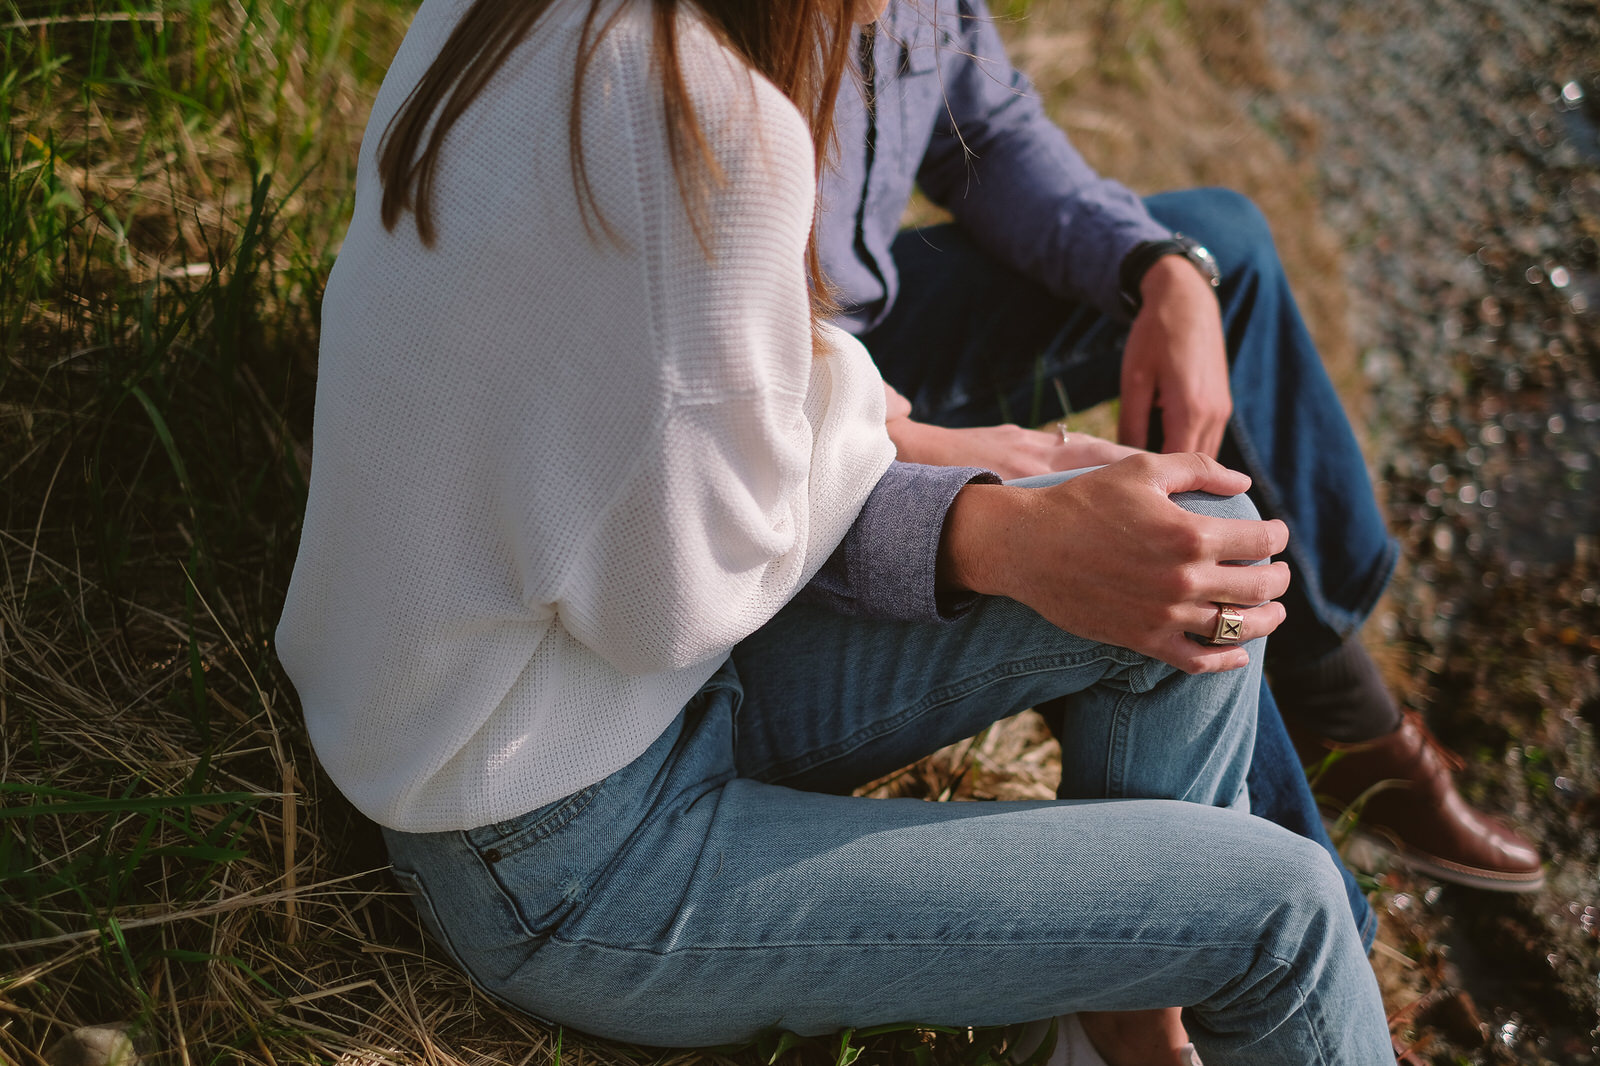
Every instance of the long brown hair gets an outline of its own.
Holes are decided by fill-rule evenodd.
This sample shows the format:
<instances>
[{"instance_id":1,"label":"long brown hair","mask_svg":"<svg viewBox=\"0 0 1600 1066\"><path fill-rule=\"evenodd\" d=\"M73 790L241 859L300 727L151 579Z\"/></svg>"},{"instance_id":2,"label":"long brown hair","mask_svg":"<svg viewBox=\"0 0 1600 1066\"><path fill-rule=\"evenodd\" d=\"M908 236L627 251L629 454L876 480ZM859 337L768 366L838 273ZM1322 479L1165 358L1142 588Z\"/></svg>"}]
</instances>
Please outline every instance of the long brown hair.
<instances>
[{"instance_id":1,"label":"long brown hair","mask_svg":"<svg viewBox=\"0 0 1600 1066\"><path fill-rule=\"evenodd\" d=\"M524 39L554 0L474 0L414 89L387 126L378 149L378 166L383 189L381 219L391 230L406 210L413 211L421 240L431 246L435 235L432 206L439 151L447 133ZM809 121L820 171L832 143L834 103L847 66L857 6L868 0L694 0L707 22L752 68L774 83ZM653 65L661 77L669 154L696 234L703 236L704 196L721 177L683 78L676 47L678 8L690 0L649 0L654 12ZM581 97L586 70L606 32L622 11L622 4L604 24L597 25L604 0L592 0L580 36L569 122L570 164L587 228L592 220L612 238L616 238L595 204L581 152ZM814 316L831 310L813 235L806 250Z\"/></svg>"}]
</instances>

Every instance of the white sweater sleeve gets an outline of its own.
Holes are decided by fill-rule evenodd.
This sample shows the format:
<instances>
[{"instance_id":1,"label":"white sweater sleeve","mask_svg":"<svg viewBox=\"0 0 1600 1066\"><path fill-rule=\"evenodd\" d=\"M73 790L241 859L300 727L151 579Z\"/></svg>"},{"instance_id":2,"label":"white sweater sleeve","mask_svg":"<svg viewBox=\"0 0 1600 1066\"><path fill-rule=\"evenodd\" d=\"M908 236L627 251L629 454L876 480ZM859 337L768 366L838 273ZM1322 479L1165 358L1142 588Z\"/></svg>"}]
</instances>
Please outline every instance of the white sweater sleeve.
<instances>
[{"instance_id":1,"label":"white sweater sleeve","mask_svg":"<svg viewBox=\"0 0 1600 1066\"><path fill-rule=\"evenodd\" d=\"M814 195L810 134L794 107L773 86L741 69L696 25L681 42L686 77L722 175L707 201L703 246L691 226L677 180L649 130L634 131L641 152L639 196L646 224L637 253L650 288L651 333L667 399L664 416L644 433L618 432L638 450L634 465L569 565L554 599L561 623L579 641L626 673L677 669L720 655L767 620L810 579L838 543L894 453L884 430L881 389L869 358L856 340L833 329L814 353L804 256Z\"/></svg>"}]
</instances>

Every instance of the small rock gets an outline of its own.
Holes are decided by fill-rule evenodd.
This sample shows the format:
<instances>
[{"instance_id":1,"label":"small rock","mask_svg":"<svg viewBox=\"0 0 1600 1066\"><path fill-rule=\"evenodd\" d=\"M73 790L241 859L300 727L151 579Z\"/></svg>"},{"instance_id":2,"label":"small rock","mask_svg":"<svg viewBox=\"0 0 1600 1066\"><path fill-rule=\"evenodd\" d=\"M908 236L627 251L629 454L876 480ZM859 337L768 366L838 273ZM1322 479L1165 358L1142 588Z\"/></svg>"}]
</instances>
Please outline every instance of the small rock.
<instances>
[{"instance_id":1,"label":"small rock","mask_svg":"<svg viewBox=\"0 0 1600 1066\"><path fill-rule=\"evenodd\" d=\"M78 1028L56 1042L45 1054L46 1061L52 1066L140 1066L142 1061L127 1030L127 1026L121 1023Z\"/></svg>"}]
</instances>

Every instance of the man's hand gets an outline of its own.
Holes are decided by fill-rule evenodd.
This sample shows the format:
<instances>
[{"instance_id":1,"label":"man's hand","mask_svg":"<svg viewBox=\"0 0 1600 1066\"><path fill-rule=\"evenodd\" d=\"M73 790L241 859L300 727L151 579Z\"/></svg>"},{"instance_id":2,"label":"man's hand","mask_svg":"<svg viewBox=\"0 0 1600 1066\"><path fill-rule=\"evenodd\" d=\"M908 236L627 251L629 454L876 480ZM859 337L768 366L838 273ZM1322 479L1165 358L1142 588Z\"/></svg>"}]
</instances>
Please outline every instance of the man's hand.
<instances>
[{"instance_id":1,"label":"man's hand","mask_svg":"<svg viewBox=\"0 0 1600 1066\"><path fill-rule=\"evenodd\" d=\"M1232 561L1264 559L1285 549L1289 533L1283 522L1232 520L1192 514L1168 498L1173 493L1195 490L1227 495L1244 492L1250 480L1202 454L1137 455L1055 486L1037 489L973 484L961 490L949 512L938 565L942 584L1015 598L1074 635L1134 649L1191 674L1246 666L1249 654L1238 646L1204 646L1185 634L1210 634L1216 627L1219 604L1237 605L1243 616L1245 641L1273 632L1286 616L1282 605L1274 602L1289 586L1289 570L1283 561L1261 566L1226 565Z\"/></svg>"},{"instance_id":2,"label":"man's hand","mask_svg":"<svg viewBox=\"0 0 1600 1066\"><path fill-rule=\"evenodd\" d=\"M1232 406L1226 354L1217 299L1207 280L1184 257L1173 255L1158 259L1141 282L1142 306L1131 327L1123 355L1118 440L1125 445L1147 447L1151 408L1162 409L1163 452L1197 451L1216 457Z\"/></svg>"},{"instance_id":3,"label":"man's hand","mask_svg":"<svg viewBox=\"0 0 1600 1066\"><path fill-rule=\"evenodd\" d=\"M1014 424L952 430L910 419L911 404L900 394L885 383L886 428L901 461L929 465L982 467L1008 479L1109 464L1139 452L1133 449L1083 433L1025 429Z\"/></svg>"}]
</instances>

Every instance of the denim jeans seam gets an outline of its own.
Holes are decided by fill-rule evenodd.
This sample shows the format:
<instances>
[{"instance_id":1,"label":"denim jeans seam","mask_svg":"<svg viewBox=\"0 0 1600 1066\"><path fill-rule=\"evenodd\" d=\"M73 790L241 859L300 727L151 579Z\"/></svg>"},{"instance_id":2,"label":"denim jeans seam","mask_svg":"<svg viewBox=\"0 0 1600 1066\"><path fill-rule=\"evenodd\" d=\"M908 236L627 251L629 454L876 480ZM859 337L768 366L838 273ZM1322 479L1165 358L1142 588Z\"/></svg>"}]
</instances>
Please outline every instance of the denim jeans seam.
<instances>
[{"instance_id":1,"label":"denim jeans seam","mask_svg":"<svg viewBox=\"0 0 1600 1066\"><path fill-rule=\"evenodd\" d=\"M813 750L804 757L751 770L744 775L773 783L807 772L852 753L865 744L903 728L912 721L938 708L968 697L995 683L1032 674L1045 673L1073 666L1089 666L1102 661L1110 661L1125 669L1137 666L1138 662L1123 662L1120 657L1101 650L1088 655L1042 656L1001 664L959 682L953 682L925 695L897 715L877 719L868 727L825 747ZM780 768L783 772L775 777L773 772Z\"/></svg>"},{"instance_id":2,"label":"denim jeans seam","mask_svg":"<svg viewBox=\"0 0 1600 1066\"><path fill-rule=\"evenodd\" d=\"M467 964L463 956L455 946L429 890L418 873L395 866L392 871L398 881L407 888L427 940L435 941L458 972L467 979L469 987L481 993L501 1007L516 1010L523 1010L494 992L486 980ZM525 925L516 909L519 925ZM415 892L410 891L414 884Z\"/></svg>"},{"instance_id":3,"label":"denim jeans seam","mask_svg":"<svg viewBox=\"0 0 1600 1066\"><path fill-rule=\"evenodd\" d=\"M590 894L591 883L569 865L561 866L560 872L570 885L577 886L562 893L555 904L542 913L557 916L547 921L534 921L524 908L522 898L500 875L497 863L484 862L484 873L489 885L509 910L521 939L535 948L551 939L554 931L584 905Z\"/></svg>"},{"instance_id":4,"label":"denim jeans seam","mask_svg":"<svg viewBox=\"0 0 1600 1066\"><path fill-rule=\"evenodd\" d=\"M1379 565L1375 568L1371 577L1351 613L1354 619L1349 632L1355 632L1370 614L1387 587L1397 565L1400 551L1398 543L1391 537L1387 537Z\"/></svg>"},{"instance_id":5,"label":"denim jeans seam","mask_svg":"<svg viewBox=\"0 0 1600 1066\"><path fill-rule=\"evenodd\" d=\"M1302 982L1300 973L1289 960L1283 959L1270 952L1265 953L1285 965L1292 976L1292 983L1299 999L1298 1010L1310 1014L1314 1011L1319 1015L1324 1012L1313 1006L1313 999ZM1327 1019L1316 1016L1306 1027L1309 1038L1317 1053L1318 1062L1325 1063L1331 1062L1328 1052L1321 1038L1323 1032L1328 1028Z\"/></svg>"},{"instance_id":6,"label":"denim jeans seam","mask_svg":"<svg viewBox=\"0 0 1600 1066\"><path fill-rule=\"evenodd\" d=\"M1054 939L1031 938L1024 941L1017 939L953 940L948 937L883 941L875 940L804 941L751 944L699 944L661 949L646 945L617 944L585 937L569 937L552 933L545 942L552 945L625 953L641 953L663 958L681 954L809 949L857 949L861 950L951 948L961 949L1014 948L1020 944L1063 948L1080 947L1159 948L1188 952L1198 949L1243 949L1256 947L1255 941L1241 940L1172 942L1149 940L1131 941L1122 937ZM1263 953L1279 962L1285 961L1269 952ZM1304 993L1296 980L1295 988Z\"/></svg>"},{"instance_id":7,"label":"denim jeans seam","mask_svg":"<svg viewBox=\"0 0 1600 1066\"><path fill-rule=\"evenodd\" d=\"M1301 980L1298 972L1292 962L1269 951L1264 953L1286 967L1298 998L1297 1012L1323 1014L1321 1010L1314 1007L1312 998ZM1309 1018L1306 1027L1307 1034L1316 1051L1318 1063L1333 1063L1322 1039L1322 1034L1328 1027L1327 1019L1320 1017Z\"/></svg>"},{"instance_id":8,"label":"denim jeans seam","mask_svg":"<svg viewBox=\"0 0 1600 1066\"><path fill-rule=\"evenodd\" d=\"M1113 721L1105 786L1108 798L1119 798L1123 796L1126 781L1125 762L1127 755L1128 734L1131 723L1129 704L1137 693L1129 692L1124 694L1117 700L1113 710Z\"/></svg>"},{"instance_id":9,"label":"denim jeans seam","mask_svg":"<svg viewBox=\"0 0 1600 1066\"><path fill-rule=\"evenodd\" d=\"M503 858L518 854L558 833L587 809L605 783L603 779L570 795L545 817L533 825L480 844L470 836L471 830L463 834L469 847L482 861L485 851L497 850Z\"/></svg>"},{"instance_id":10,"label":"denim jeans seam","mask_svg":"<svg viewBox=\"0 0 1600 1066\"><path fill-rule=\"evenodd\" d=\"M1377 922L1375 911L1371 910L1369 905L1365 920L1358 928L1358 933L1365 953L1370 954L1375 943Z\"/></svg>"},{"instance_id":11,"label":"denim jeans seam","mask_svg":"<svg viewBox=\"0 0 1600 1066\"><path fill-rule=\"evenodd\" d=\"M1269 950L1263 949L1260 954L1282 966L1290 976L1290 981L1298 998L1297 1011L1310 1011L1312 1007L1312 999L1302 982L1296 969L1293 960L1285 958ZM1309 1024L1306 1028L1317 1053L1317 1063L1332 1063L1320 1036L1326 1025L1322 1019L1317 1019L1314 1024ZM1244 1000L1245 1004L1256 1005L1261 1002L1261 997L1257 996ZM1242 974L1229 984L1236 983L1243 978ZM1248 946L1241 942L1230 946ZM1210 944L1198 945L1207 947L1220 946Z\"/></svg>"},{"instance_id":12,"label":"denim jeans seam","mask_svg":"<svg viewBox=\"0 0 1600 1066\"><path fill-rule=\"evenodd\" d=\"M563 900L566 911L562 921L570 920L596 890L603 893L617 863L627 853L626 843L613 851L606 861L595 867L583 878L579 891L568 893ZM653 807L646 817L637 824L628 836L630 840L648 835L658 822L673 815L672 810L661 807ZM729 770L707 777L703 783L708 791L721 789L739 776L734 770ZM560 937L555 932L561 922L551 924L542 935L550 940L558 940L569 943L574 942Z\"/></svg>"}]
</instances>

